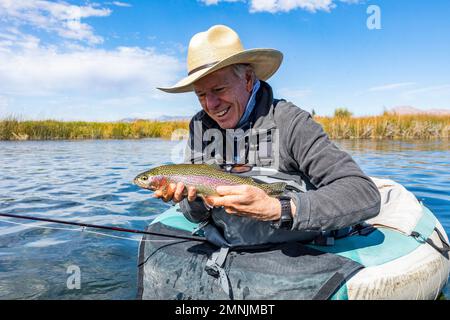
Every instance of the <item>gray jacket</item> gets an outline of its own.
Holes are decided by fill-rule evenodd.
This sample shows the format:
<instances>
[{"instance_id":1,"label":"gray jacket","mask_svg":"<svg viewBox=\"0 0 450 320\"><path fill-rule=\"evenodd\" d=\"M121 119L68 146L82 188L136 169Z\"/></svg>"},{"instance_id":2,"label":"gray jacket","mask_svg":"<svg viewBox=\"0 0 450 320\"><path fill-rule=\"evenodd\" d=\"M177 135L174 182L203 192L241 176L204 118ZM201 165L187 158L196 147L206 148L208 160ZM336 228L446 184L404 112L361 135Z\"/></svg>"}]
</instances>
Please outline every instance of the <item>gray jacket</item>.
<instances>
[{"instance_id":1,"label":"gray jacket","mask_svg":"<svg viewBox=\"0 0 450 320\"><path fill-rule=\"evenodd\" d=\"M249 162L263 167L276 165L279 171L297 174L305 180L310 187L308 191L303 193L289 192L297 208L292 231L273 230L268 222L258 221L251 218L229 215L221 207L208 211L200 199L189 203L186 198L179 205L189 221L198 222L210 218L218 228L222 230L226 241L232 244L254 244L292 240L313 239L319 232L335 230L354 225L377 215L380 209L380 195L374 183L362 171L349 154L339 148L331 142L320 125L316 123L308 113L289 102L281 101L274 102L271 86L261 80L261 87L257 94L255 107L250 118L250 124L243 131L243 135L234 135L235 145L242 143L245 147L240 155L241 162ZM237 159L229 155L230 146L225 143L211 152L210 141L194 144L195 138L202 140L207 129L214 129L212 133L227 136L228 132L220 128L203 110L192 118L190 125L190 136L186 153L187 162L198 162L198 157L207 154L214 156L208 162L232 162ZM254 133L265 129L277 129L275 135L260 135L256 144L251 143ZM270 145L276 138L277 142L262 153L257 147ZM194 128L200 123L202 128Z\"/></svg>"}]
</instances>

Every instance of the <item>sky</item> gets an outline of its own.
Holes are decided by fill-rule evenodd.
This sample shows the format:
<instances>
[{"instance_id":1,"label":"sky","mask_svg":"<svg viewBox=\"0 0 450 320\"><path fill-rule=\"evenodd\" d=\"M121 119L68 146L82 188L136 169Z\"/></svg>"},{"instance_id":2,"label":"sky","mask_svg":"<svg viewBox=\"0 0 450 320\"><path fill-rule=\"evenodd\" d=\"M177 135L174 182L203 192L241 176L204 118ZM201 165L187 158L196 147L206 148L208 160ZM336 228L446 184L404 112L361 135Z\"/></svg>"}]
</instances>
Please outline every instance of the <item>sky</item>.
<instances>
[{"instance_id":1,"label":"sky","mask_svg":"<svg viewBox=\"0 0 450 320\"><path fill-rule=\"evenodd\" d=\"M189 117L201 109L194 93L170 94L156 90L157 86L171 86L187 75L186 60L189 40L196 33L205 31L215 24L223 24L232 28L238 33L245 48L274 48L283 52L284 60L278 72L268 80L273 88L275 97L287 99L305 110L321 115L332 115L336 108L348 108L355 116L376 115L398 106L411 106L422 109L450 109L450 0L380 0L376 1L352 0L144 0L94 1L0 0L0 118L106 121L114 121L126 118L156 118L164 115Z\"/></svg>"}]
</instances>

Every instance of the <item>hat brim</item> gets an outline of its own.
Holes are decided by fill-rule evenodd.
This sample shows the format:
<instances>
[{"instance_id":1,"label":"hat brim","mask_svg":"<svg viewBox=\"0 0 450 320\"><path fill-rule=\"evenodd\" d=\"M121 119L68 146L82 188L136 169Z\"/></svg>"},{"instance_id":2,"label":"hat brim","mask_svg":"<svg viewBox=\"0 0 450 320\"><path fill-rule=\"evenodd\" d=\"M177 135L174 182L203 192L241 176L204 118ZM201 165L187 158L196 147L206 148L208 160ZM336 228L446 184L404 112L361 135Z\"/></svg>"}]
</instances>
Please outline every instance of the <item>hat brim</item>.
<instances>
[{"instance_id":1,"label":"hat brim","mask_svg":"<svg viewBox=\"0 0 450 320\"><path fill-rule=\"evenodd\" d=\"M268 79L277 71L281 64L283 59L283 55L280 51L273 49L249 49L236 54L234 54L226 58L210 67L195 72L181 80L178 83L171 87L158 87L159 90L170 93L180 93L193 91L193 83L198 80L222 68L235 64L251 64L253 67L257 78L264 81Z\"/></svg>"}]
</instances>

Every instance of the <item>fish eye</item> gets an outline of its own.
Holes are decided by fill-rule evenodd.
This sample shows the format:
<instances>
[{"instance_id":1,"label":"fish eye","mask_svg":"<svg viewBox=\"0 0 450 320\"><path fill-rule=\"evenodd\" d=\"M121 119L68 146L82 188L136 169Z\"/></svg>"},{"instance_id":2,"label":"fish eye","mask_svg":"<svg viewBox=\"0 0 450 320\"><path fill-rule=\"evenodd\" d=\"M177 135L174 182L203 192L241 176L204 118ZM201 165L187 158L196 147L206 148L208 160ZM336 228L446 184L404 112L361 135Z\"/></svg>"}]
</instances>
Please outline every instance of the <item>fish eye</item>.
<instances>
[{"instance_id":1,"label":"fish eye","mask_svg":"<svg viewBox=\"0 0 450 320\"><path fill-rule=\"evenodd\" d=\"M148 181L148 177L146 176L142 176L141 179L142 180L146 181L147 179Z\"/></svg>"}]
</instances>

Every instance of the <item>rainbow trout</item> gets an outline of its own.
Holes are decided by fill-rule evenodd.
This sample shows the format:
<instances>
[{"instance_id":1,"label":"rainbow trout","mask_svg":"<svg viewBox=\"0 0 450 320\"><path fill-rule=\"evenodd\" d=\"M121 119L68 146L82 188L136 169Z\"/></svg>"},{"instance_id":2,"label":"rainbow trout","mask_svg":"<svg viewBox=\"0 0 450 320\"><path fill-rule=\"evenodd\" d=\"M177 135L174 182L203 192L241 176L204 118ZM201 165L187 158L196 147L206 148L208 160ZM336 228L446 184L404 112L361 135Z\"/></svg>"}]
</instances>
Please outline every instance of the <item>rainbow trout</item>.
<instances>
[{"instance_id":1,"label":"rainbow trout","mask_svg":"<svg viewBox=\"0 0 450 320\"><path fill-rule=\"evenodd\" d=\"M172 165L165 165L154 168L140 174L134 179L134 183L141 188L152 190L162 189L163 191L171 183L176 183L181 182L187 187L195 187L198 195L203 199L206 205L208 205L207 196L212 196L217 195L216 187L221 186L250 185L260 188L270 196L275 196L281 194L286 187L286 183L261 183L257 182L250 177L241 176L223 171L213 165L201 164L176 164ZM187 195L186 187L184 191Z\"/></svg>"}]
</instances>

